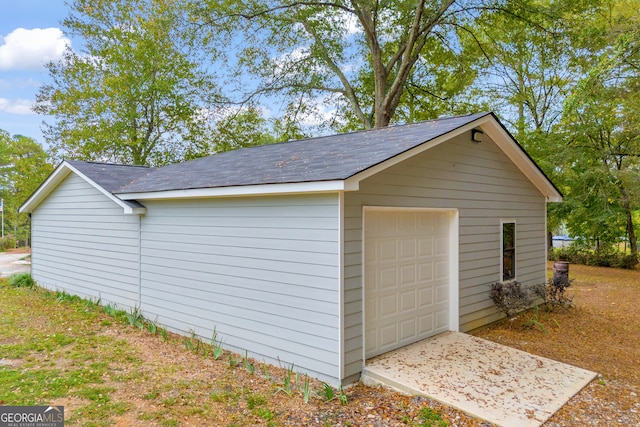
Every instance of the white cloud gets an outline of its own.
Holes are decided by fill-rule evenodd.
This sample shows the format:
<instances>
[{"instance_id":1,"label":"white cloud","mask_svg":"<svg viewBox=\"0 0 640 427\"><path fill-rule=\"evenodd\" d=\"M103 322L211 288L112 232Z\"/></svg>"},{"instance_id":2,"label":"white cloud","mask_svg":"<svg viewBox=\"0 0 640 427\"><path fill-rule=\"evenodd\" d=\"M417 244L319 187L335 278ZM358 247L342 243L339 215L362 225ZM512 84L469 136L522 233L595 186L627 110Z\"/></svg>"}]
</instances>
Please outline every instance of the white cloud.
<instances>
[{"instance_id":1,"label":"white cloud","mask_svg":"<svg viewBox=\"0 0 640 427\"><path fill-rule=\"evenodd\" d=\"M40 69L48 62L60 59L67 45L71 46L71 42L59 28L53 28L39 29L41 28L30 29L18 28L5 36L0 45L0 70L19 70Z\"/></svg>"},{"instance_id":2,"label":"white cloud","mask_svg":"<svg viewBox=\"0 0 640 427\"><path fill-rule=\"evenodd\" d=\"M4 98L0 98L0 110L8 113L25 115L30 114L35 114L32 110L33 102L29 100L23 99L11 100Z\"/></svg>"}]
</instances>

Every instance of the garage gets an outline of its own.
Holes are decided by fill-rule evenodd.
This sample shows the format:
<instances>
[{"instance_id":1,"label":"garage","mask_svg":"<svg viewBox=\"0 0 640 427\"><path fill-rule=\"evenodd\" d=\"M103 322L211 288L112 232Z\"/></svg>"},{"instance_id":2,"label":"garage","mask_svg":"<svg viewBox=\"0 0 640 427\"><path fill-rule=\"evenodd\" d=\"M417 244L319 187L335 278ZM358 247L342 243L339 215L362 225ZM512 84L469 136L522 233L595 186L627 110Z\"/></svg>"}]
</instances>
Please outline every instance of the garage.
<instances>
[{"instance_id":1,"label":"garage","mask_svg":"<svg viewBox=\"0 0 640 427\"><path fill-rule=\"evenodd\" d=\"M365 359L381 354L457 327L450 322L451 300L458 297L451 292L454 275L452 269L453 235L452 226L456 216L454 211L445 210L382 208L367 207L364 211L365 307Z\"/></svg>"}]
</instances>

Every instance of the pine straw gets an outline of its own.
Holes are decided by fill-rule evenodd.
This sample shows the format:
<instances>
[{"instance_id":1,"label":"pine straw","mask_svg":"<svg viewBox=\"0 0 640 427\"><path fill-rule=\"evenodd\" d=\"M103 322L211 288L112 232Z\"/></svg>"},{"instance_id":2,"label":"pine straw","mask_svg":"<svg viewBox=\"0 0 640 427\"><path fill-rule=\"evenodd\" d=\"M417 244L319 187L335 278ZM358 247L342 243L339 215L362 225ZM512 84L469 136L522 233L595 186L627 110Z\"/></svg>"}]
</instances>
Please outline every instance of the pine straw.
<instances>
[{"instance_id":1,"label":"pine straw","mask_svg":"<svg viewBox=\"0 0 640 427\"><path fill-rule=\"evenodd\" d=\"M567 426L621 426L640 425L640 314L637 306L640 301L640 270L624 270L571 265L569 275L574 281L567 292L573 295L574 307L568 309L540 310L537 315L532 311L521 314L515 321L504 320L474 334L480 337L536 354L597 372L600 376L574 397L544 425L552 427ZM536 326L532 319L540 323L542 327Z\"/></svg>"}]
</instances>

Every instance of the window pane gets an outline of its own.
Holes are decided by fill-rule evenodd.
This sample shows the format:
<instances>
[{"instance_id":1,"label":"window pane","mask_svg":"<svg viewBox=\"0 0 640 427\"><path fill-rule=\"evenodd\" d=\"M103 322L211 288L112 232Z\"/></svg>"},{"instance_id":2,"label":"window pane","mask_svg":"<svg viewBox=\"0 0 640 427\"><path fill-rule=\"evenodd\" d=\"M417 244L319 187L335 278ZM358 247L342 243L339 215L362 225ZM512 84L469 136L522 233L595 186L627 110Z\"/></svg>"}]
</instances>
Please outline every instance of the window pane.
<instances>
[{"instance_id":1,"label":"window pane","mask_svg":"<svg viewBox=\"0 0 640 427\"><path fill-rule=\"evenodd\" d=\"M503 223L502 233L503 249L502 263L503 267L503 280L509 280L515 278L515 223Z\"/></svg>"}]
</instances>

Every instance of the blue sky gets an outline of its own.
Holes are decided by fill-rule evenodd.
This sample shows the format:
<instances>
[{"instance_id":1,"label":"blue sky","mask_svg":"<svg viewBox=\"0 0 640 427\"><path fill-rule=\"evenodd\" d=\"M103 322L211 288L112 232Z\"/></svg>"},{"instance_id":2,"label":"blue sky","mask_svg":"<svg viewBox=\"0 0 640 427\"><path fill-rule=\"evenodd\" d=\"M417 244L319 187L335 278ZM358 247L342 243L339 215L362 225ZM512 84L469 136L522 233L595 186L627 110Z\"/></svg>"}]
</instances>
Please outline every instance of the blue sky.
<instances>
[{"instance_id":1,"label":"blue sky","mask_svg":"<svg viewBox=\"0 0 640 427\"><path fill-rule=\"evenodd\" d=\"M74 44L62 32L60 23L67 15L67 8L62 0L0 0L0 129L7 131L12 135L19 134L31 137L44 145L41 127L41 123L45 117L31 112L30 108L33 104L39 87L50 80L47 71L43 65L47 60L58 59L67 43Z\"/></svg>"}]
</instances>

